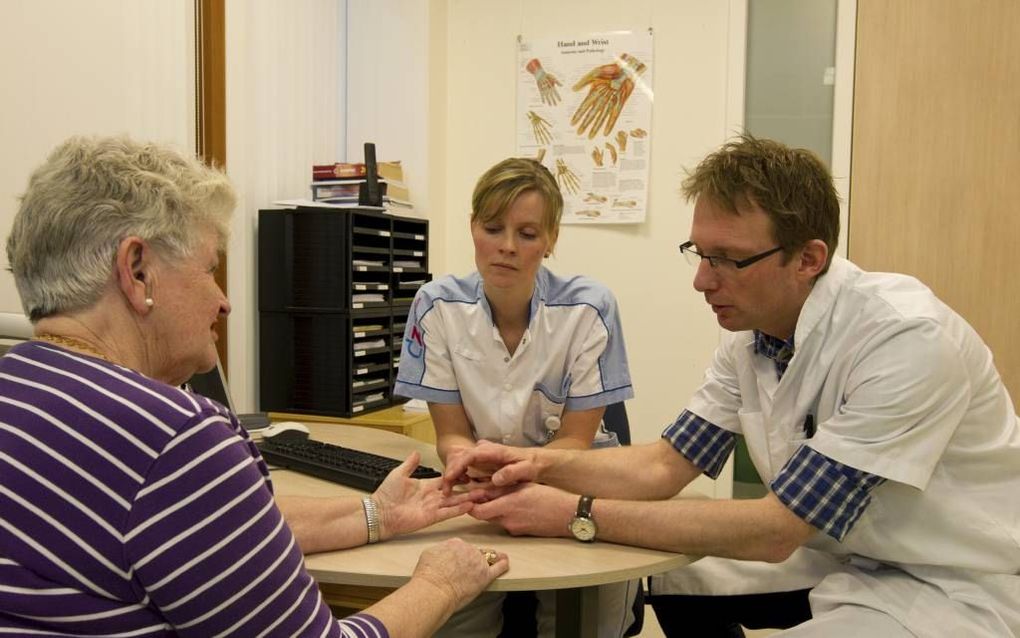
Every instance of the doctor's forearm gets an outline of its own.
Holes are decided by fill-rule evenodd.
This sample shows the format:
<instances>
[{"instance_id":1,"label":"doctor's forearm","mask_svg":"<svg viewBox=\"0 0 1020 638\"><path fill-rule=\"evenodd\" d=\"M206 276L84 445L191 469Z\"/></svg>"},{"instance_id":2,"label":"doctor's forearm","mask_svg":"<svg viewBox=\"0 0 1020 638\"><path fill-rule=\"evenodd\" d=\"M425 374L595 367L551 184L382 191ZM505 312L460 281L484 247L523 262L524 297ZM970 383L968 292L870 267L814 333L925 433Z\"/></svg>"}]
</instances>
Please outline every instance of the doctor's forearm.
<instances>
[{"instance_id":1,"label":"doctor's forearm","mask_svg":"<svg viewBox=\"0 0 1020 638\"><path fill-rule=\"evenodd\" d=\"M651 444L579 451L542 449L538 455L539 481L576 493L609 498L644 500L671 498L697 475L697 469L691 466L662 441Z\"/></svg>"},{"instance_id":2,"label":"doctor's forearm","mask_svg":"<svg viewBox=\"0 0 1020 638\"><path fill-rule=\"evenodd\" d=\"M598 539L619 543L698 555L707 555L746 560L781 562L818 531L800 519L770 495L762 499L745 500L682 499L653 502L642 502L595 499L592 515L598 526Z\"/></svg>"}]
</instances>

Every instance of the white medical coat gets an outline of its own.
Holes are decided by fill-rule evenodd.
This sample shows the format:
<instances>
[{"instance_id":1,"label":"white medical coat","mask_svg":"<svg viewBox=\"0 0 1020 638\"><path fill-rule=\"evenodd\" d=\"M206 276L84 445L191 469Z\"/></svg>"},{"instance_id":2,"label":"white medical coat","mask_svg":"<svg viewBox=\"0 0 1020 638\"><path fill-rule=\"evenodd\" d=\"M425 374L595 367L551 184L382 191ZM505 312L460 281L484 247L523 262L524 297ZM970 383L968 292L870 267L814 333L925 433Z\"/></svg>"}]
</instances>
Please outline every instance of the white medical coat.
<instances>
[{"instance_id":1,"label":"white medical coat","mask_svg":"<svg viewBox=\"0 0 1020 638\"><path fill-rule=\"evenodd\" d=\"M841 543L820 532L785 564L779 566L714 558L653 579L653 593L728 594L794 590L818 585L812 596L813 610L816 598L873 607L880 601L883 610L919 636L938 626L940 635L953 625L940 620L951 601L963 607L952 615L970 635L996 635L996 631L1020 631L1020 429L1010 398L995 369L990 351L971 327L916 279L901 275L865 272L836 256L828 272L818 280L802 310L795 331L795 353L780 381L773 361L755 353L751 332L725 333L701 388L687 409L718 426L745 436L752 462L767 485L802 444L836 461L888 479L873 491L871 503ZM874 598L873 582L887 578L908 593ZM813 415L818 432L808 440L803 427L808 414Z\"/></svg>"}]
</instances>

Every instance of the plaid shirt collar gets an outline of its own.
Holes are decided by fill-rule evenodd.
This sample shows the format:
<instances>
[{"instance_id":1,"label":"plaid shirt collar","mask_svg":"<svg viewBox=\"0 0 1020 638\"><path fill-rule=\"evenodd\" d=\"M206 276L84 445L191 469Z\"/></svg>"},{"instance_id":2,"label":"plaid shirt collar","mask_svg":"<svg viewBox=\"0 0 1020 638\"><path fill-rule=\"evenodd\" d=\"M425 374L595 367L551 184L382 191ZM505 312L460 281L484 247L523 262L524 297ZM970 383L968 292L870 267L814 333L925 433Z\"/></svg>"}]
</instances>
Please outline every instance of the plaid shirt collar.
<instances>
[{"instance_id":1,"label":"plaid shirt collar","mask_svg":"<svg viewBox=\"0 0 1020 638\"><path fill-rule=\"evenodd\" d=\"M788 341L768 335L757 330L754 330L754 347L755 353L761 355L774 361L777 373L779 379L781 379L787 368L790 361L794 354L794 338L793 334Z\"/></svg>"}]
</instances>

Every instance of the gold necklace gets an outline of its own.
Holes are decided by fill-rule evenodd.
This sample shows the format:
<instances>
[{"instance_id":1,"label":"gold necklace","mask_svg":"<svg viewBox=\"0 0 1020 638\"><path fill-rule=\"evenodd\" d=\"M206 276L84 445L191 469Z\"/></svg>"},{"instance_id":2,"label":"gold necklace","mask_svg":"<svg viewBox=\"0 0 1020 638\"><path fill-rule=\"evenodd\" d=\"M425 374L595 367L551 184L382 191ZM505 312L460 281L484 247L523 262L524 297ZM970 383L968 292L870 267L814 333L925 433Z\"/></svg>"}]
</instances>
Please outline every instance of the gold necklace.
<instances>
[{"instance_id":1,"label":"gold necklace","mask_svg":"<svg viewBox=\"0 0 1020 638\"><path fill-rule=\"evenodd\" d=\"M78 338L50 334L35 335L34 339L51 343L62 347L74 349L108 362L112 362L109 358L87 342Z\"/></svg>"}]
</instances>

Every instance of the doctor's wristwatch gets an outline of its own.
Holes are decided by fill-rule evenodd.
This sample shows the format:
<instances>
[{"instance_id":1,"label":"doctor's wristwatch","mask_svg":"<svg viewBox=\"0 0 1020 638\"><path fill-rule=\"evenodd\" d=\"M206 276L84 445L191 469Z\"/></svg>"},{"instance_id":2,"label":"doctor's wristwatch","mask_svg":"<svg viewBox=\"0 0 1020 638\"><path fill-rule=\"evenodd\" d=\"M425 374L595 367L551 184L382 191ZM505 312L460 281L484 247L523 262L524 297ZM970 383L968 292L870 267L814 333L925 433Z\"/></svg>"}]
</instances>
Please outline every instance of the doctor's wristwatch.
<instances>
[{"instance_id":1,"label":"doctor's wristwatch","mask_svg":"<svg viewBox=\"0 0 1020 638\"><path fill-rule=\"evenodd\" d=\"M591 542L595 540L597 530L597 526L592 517L591 511L594 497L588 496L581 496L579 500L577 509L574 517L569 525L569 530L576 539L583 542Z\"/></svg>"}]
</instances>

